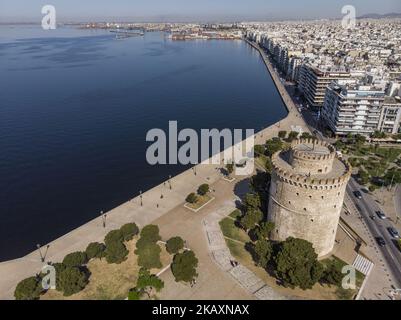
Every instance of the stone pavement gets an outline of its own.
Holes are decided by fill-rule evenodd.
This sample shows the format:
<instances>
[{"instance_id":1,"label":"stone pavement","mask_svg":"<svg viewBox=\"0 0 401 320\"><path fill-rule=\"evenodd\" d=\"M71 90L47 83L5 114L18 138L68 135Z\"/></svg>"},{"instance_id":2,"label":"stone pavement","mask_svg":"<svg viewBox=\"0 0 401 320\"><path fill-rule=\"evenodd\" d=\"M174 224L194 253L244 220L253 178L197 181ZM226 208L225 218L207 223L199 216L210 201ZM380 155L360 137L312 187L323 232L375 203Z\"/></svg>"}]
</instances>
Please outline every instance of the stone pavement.
<instances>
[{"instance_id":1,"label":"stone pavement","mask_svg":"<svg viewBox=\"0 0 401 320\"><path fill-rule=\"evenodd\" d=\"M226 245L225 240L219 225L219 221L223 219L236 209L234 200L233 204L222 207L208 215L203 221L205 231L208 242L209 248L216 264L220 266L220 268L231 275L240 285L257 299L262 300L279 300L290 299L287 297L279 294L266 284L251 271L241 264L235 266L231 265L231 261L235 261Z\"/></svg>"}]
</instances>

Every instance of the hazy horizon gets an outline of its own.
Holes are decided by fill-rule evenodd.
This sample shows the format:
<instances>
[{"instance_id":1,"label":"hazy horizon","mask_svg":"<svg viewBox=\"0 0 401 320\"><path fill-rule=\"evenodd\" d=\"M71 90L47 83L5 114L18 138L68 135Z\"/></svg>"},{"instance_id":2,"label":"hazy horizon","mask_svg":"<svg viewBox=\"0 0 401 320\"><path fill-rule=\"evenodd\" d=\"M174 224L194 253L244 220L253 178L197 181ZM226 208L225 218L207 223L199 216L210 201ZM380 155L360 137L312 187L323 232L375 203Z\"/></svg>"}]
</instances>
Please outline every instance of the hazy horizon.
<instances>
[{"instance_id":1,"label":"hazy horizon","mask_svg":"<svg viewBox=\"0 0 401 320\"><path fill-rule=\"evenodd\" d=\"M55 5L57 13L57 20L62 23L75 22L100 21L159 22L174 22L253 21L301 20L324 19L331 19L342 18L341 8L345 5L355 5L357 17L367 14L385 14L401 12L401 5L398 0L383 0L379 3L372 0L337 1L325 2L314 0L297 1L293 0L287 0L285 4L268 2L261 0L251 0L247 1L235 0L206 0L202 1L176 0L156 0L150 1L130 0L117 0L112 3L102 0L70 1L54 0L45 4ZM2 0L0 4L0 23L17 23L40 22L42 17L41 8L45 3L38 0L23 1L19 0Z\"/></svg>"}]
</instances>

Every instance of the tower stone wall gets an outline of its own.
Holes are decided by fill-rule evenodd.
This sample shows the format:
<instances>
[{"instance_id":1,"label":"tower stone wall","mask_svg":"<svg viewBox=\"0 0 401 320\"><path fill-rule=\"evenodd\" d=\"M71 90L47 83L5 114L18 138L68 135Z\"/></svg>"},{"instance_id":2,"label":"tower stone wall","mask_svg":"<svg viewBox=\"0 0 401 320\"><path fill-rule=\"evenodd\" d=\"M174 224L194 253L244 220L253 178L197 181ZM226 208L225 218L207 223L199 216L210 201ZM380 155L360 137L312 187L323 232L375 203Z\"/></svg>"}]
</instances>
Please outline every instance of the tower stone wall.
<instances>
[{"instance_id":1,"label":"tower stone wall","mask_svg":"<svg viewBox=\"0 0 401 320\"><path fill-rule=\"evenodd\" d=\"M292 143L290 150L278 152L272 156L273 169L269 194L269 202L268 219L276 224L271 236L273 240L283 241L290 236L307 240L312 243L319 257L326 255L332 251L346 188L351 172L351 168L348 162L337 157L334 147L324 142L310 139L301 139Z\"/></svg>"}]
</instances>

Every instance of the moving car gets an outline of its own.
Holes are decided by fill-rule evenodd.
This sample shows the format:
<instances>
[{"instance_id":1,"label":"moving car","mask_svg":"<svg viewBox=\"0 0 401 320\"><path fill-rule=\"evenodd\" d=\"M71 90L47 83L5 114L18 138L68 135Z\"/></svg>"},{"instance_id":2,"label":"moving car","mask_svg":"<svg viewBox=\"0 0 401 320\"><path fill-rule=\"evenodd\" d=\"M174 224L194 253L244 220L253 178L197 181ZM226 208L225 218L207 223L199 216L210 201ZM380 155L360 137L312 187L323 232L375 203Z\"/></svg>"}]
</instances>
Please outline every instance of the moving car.
<instances>
[{"instance_id":1,"label":"moving car","mask_svg":"<svg viewBox=\"0 0 401 320\"><path fill-rule=\"evenodd\" d=\"M386 245L386 244L385 240L381 237L376 237L376 240L379 246L382 247Z\"/></svg>"},{"instance_id":2,"label":"moving car","mask_svg":"<svg viewBox=\"0 0 401 320\"><path fill-rule=\"evenodd\" d=\"M388 227L387 229L391 236L398 239L400 238L400 236L398 232L395 228L391 227Z\"/></svg>"},{"instance_id":3,"label":"moving car","mask_svg":"<svg viewBox=\"0 0 401 320\"><path fill-rule=\"evenodd\" d=\"M355 191L353 192L355 197L359 199L362 199L362 195L360 191Z\"/></svg>"},{"instance_id":4,"label":"moving car","mask_svg":"<svg viewBox=\"0 0 401 320\"><path fill-rule=\"evenodd\" d=\"M380 211L376 211L377 216L381 219L383 220L387 218L386 217L384 213Z\"/></svg>"}]
</instances>

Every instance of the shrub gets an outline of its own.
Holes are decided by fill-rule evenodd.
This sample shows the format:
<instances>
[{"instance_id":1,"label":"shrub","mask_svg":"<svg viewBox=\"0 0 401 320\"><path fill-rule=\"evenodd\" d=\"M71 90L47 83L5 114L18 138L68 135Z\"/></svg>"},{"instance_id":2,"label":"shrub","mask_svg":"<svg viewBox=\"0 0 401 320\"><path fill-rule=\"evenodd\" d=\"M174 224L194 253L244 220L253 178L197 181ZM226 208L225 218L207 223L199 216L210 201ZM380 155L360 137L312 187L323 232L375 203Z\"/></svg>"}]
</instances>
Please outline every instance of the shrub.
<instances>
[{"instance_id":1,"label":"shrub","mask_svg":"<svg viewBox=\"0 0 401 320\"><path fill-rule=\"evenodd\" d=\"M14 296L16 300L35 300L39 299L41 293L42 293L43 289L41 285L40 278L35 276L34 277L30 277L23 280L18 283L14 292Z\"/></svg>"},{"instance_id":2,"label":"shrub","mask_svg":"<svg viewBox=\"0 0 401 320\"><path fill-rule=\"evenodd\" d=\"M282 139L284 139L286 137L287 133L287 131L279 131L278 133L278 137Z\"/></svg>"},{"instance_id":3,"label":"shrub","mask_svg":"<svg viewBox=\"0 0 401 320\"><path fill-rule=\"evenodd\" d=\"M65 296L69 296L73 294L77 293L83 289L84 289L88 282L88 274L75 267L68 267L62 271L59 278L59 286L64 295Z\"/></svg>"},{"instance_id":4,"label":"shrub","mask_svg":"<svg viewBox=\"0 0 401 320\"><path fill-rule=\"evenodd\" d=\"M184 248L184 242L182 238L177 236L178 237L173 237L169 239L166 243L166 250L171 254L175 254L179 251Z\"/></svg>"},{"instance_id":5,"label":"shrub","mask_svg":"<svg viewBox=\"0 0 401 320\"><path fill-rule=\"evenodd\" d=\"M128 255L128 251L125 246L122 242L112 242L108 244L107 244L105 252L106 261L109 263L114 263L118 264L126 260L126 256Z\"/></svg>"},{"instance_id":6,"label":"shrub","mask_svg":"<svg viewBox=\"0 0 401 320\"><path fill-rule=\"evenodd\" d=\"M202 196L207 194L209 191L209 185L207 184L203 184L201 185L200 185L197 191L198 194Z\"/></svg>"},{"instance_id":7,"label":"shrub","mask_svg":"<svg viewBox=\"0 0 401 320\"><path fill-rule=\"evenodd\" d=\"M79 251L77 252L73 252L69 254L66 255L63 260L63 264L67 267L78 267L84 265L88 262L88 258L85 252L81 252Z\"/></svg>"},{"instance_id":8,"label":"shrub","mask_svg":"<svg viewBox=\"0 0 401 320\"><path fill-rule=\"evenodd\" d=\"M171 269L176 281L179 282L179 281L190 282L194 280L198 275L196 271L196 268L198 264L198 260L195 255L193 251L184 251L183 253L179 253L174 256L173 261L171 265Z\"/></svg>"},{"instance_id":9,"label":"shrub","mask_svg":"<svg viewBox=\"0 0 401 320\"><path fill-rule=\"evenodd\" d=\"M89 259L97 258L101 258L104 257L105 253L106 246L102 243L95 242L91 242L87 247L85 251L88 258Z\"/></svg>"},{"instance_id":10,"label":"shrub","mask_svg":"<svg viewBox=\"0 0 401 320\"><path fill-rule=\"evenodd\" d=\"M322 277L321 281L326 283L330 285L334 285L339 286L341 283L344 276L341 271L341 265L340 265L333 260L331 260L324 271Z\"/></svg>"},{"instance_id":11,"label":"shrub","mask_svg":"<svg viewBox=\"0 0 401 320\"><path fill-rule=\"evenodd\" d=\"M164 283L160 278L155 275L151 275L149 271L147 269L141 268L139 272L139 275L136 288L140 290L145 290L143 291L147 292L148 288L154 288L158 292L164 287Z\"/></svg>"},{"instance_id":12,"label":"shrub","mask_svg":"<svg viewBox=\"0 0 401 320\"><path fill-rule=\"evenodd\" d=\"M58 291L62 291L61 287L60 286L60 276L63 271L67 268L63 263L55 263L51 265L55 268L56 276L56 290Z\"/></svg>"},{"instance_id":13,"label":"shrub","mask_svg":"<svg viewBox=\"0 0 401 320\"><path fill-rule=\"evenodd\" d=\"M191 203L191 204L196 203L198 199L195 193L190 193L186 198L186 202Z\"/></svg>"},{"instance_id":14,"label":"shrub","mask_svg":"<svg viewBox=\"0 0 401 320\"><path fill-rule=\"evenodd\" d=\"M139 229L135 223L126 223L128 224L124 224L120 229L120 230L122 233L124 241L127 241L132 240L133 237L139 233Z\"/></svg>"},{"instance_id":15,"label":"shrub","mask_svg":"<svg viewBox=\"0 0 401 320\"><path fill-rule=\"evenodd\" d=\"M121 230L112 230L105 236L105 240L106 248L109 244L117 242L121 242L124 240L124 236Z\"/></svg>"},{"instance_id":16,"label":"shrub","mask_svg":"<svg viewBox=\"0 0 401 320\"><path fill-rule=\"evenodd\" d=\"M128 300L140 300L140 299L142 295L142 294L141 290L140 290L135 287L135 288L130 289L128 295Z\"/></svg>"}]
</instances>

